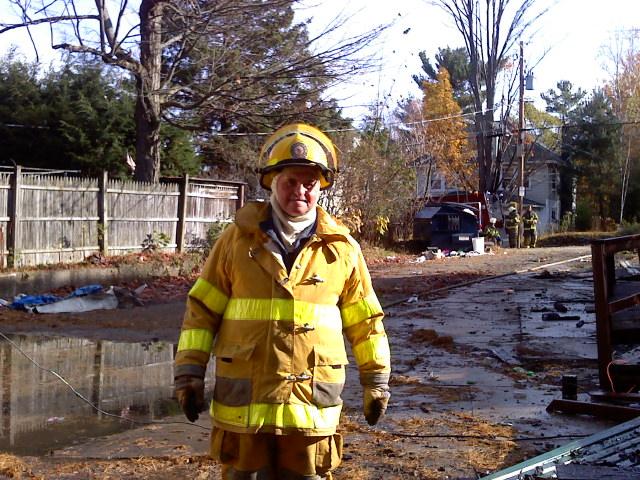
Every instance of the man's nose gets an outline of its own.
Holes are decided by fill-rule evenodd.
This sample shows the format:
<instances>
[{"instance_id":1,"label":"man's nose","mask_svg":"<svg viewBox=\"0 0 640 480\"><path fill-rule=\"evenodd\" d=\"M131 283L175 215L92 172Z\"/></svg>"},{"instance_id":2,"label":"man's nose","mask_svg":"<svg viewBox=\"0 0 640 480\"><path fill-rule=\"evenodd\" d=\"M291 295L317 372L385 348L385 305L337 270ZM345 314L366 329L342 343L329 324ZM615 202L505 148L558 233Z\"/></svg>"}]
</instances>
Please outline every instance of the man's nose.
<instances>
[{"instance_id":1,"label":"man's nose","mask_svg":"<svg viewBox=\"0 0 640 480\"><path fill-rule=\"evenodd\" d=\"M298 195L304 195L306 192L306 188L305 188L303 183L296 183L295 187L294 188L294 192Z\"/></svg>"}]
</instances>

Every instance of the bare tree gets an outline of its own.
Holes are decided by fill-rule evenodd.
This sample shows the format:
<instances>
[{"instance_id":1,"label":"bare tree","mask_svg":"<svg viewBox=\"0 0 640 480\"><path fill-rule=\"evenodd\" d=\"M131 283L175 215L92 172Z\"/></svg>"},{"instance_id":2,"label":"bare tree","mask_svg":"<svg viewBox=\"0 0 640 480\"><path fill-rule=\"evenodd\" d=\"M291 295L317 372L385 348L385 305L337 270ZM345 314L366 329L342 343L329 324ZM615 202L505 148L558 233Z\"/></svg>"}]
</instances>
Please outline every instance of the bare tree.
<instances>
[{"instance_id":1,"label":"bare tree","mask_svg":"<svg viewBox=\"0 0 640 480\"><path fill-rule=\"evenodd\" d=\"M495 135L494 110L498 105L496 101L499 73L508 62L515 44L541 15L545 13L547 9L531 14L536 0L430 0L433 4L437 5L450 15L463 38L466 49L470 59L469 80L474 102L475 114L475 130L477 149L479 191L496 192L499 186L500 172L499 163L493 147Z\"/></svg>"},{"instance_id":2,"label":"bare tree","mask_svg":"<svg viewBox=\"0 0 640 480\"><path fill-rule=\"evenodd\" d=\"M328 83L339 81L345 76L369 67L367 60L359 57L364 47L382 31L384 27L350 37L329 47L313 51L320 37L308 38L304 25L292 25L293 6L298 0L140 0L137 8L125 0L96 0L92 3L78 0L0 0L0 5L11 6L20 18L14 22L0 21L0 34L23 27L30 33L38 25L49 25L51 33L51 47L73 53L93 55L106 63L129 71L135 80L136 90L135 120L137 133L135 178L144 181L158 181L160 170L160 125L164 120L194 129L203 127L202 118L212 113L242 116L275 102L300 94L303 99L315 90L326 88ZM289 15L291 28L282 34L281 45L264 43L274 18ZM341 20L337 19L321 36L341 27ZM286 34L295 34L298 48L292 48Z\"/></svg>"},{"instance_id":3,"label":"bare tree","mask_svg":"<svg viewBox=\"0 0 640 480\"><path fill-rule=\"evenodd\" d=\"M640 36L640 30L633 30L615 36L605 50L605 54L609 63L610 77L605 86L605 91L610 99L616 116L622 123L620 144L623 148L619 155L620 161L619 169L620 203L619 222L622 223L624 217L626 200L629 192L631 175L634 166L640 156L640 136L635 124L640 118L640 49L637 43Z\"/></svg>"}]
</instances>

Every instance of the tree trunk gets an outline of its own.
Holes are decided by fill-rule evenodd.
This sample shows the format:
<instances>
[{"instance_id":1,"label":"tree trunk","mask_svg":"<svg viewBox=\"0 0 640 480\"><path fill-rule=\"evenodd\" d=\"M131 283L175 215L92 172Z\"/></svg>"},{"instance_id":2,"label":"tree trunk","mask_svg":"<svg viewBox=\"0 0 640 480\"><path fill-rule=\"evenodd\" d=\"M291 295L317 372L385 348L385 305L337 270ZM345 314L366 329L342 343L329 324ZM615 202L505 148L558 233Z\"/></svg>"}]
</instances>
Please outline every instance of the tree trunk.
<instances>
[{"instance_id":1,"label":"tree trunk","mask_svg":"<svg viewBox=\"0 0 640 480\"><path fill-rule=\"evenodd\" d=\"M629 181L631 173L630 165L631 163L631 135L629 135L627 139L627 147L624 161L622 166L621 173L621 181L620 208L619 223L622 224L624 216L624 212L626 200L629 188Z\"/></svg>"},{"instance_id":2,"label":"tree trunk","mask_svg":"<svg viewBox=\"0 0 640 480\"><path fill-rule=\"evenodd\" d=\"M493 121L492 112L481 113L481 112L476 115L475 121L478 168L478 191L483 192L491 191L495 192L494 180L492 175L493 165L493 155L492 138L490 134Z\"/></svg>"},{"instance_id":3,"label":"tree trunk","mask_svg":"<svg viewBox=\"0 0 640 480\"><path fill-rule=\"evenodd\" d=\"M135 110L136 138L136 158L135 179L140 181L153 182L158 182L160 175L160 119L162 98L160 94L161 84L161 53L162 15L165 2L154 0L142 0L140 7L140 59L141 67L140 71L136 76L136 88L137 98Z\"/></svg>"}]
</instances>

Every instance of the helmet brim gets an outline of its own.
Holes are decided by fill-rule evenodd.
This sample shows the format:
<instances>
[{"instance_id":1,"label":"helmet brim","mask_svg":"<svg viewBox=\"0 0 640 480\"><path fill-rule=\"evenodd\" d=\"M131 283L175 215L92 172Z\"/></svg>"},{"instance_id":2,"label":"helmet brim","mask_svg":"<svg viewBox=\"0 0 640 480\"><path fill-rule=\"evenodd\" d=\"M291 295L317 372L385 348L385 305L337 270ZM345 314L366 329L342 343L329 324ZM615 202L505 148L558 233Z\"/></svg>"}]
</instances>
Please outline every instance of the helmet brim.
<instances>
[{"instance_id":1,"label":"helmet brim","mask_svg":"<svg viewBox=\"0 0 640 480\"><path fill-rule=\"evenodd\" d=\"M324 190L332 186L334 179L334 175L332 171L325 167L314 162L301 159L291 159L281 161L277 164L259 169L258 172L260 175L260 183L262 187L271 192L271 184L275 176L287 167L301 167L314 168L320 171L320 189Z\"/></svg>"}]
</instances>

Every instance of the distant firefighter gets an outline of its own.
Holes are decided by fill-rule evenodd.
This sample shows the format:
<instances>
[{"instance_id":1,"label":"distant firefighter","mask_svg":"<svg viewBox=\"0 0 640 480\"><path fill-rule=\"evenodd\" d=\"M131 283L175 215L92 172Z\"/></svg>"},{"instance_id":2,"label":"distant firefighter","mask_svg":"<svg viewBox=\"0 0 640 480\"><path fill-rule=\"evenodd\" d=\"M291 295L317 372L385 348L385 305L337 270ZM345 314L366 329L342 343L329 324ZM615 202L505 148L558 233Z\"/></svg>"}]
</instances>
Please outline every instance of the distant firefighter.
<instances>
[{"instance_id":1,"label":"distant firefighter","mask_svg":"<svg viewBox=\"0 0 640 480\"><path fill-rule=\"evenodd\" d=\"M537 228L538 216L536 212L534 212L530 204L523 216L523 229L524 227L523 235L524 237L523 242L523 246L527 248L533 248L536 246L537 236Z\"/></svg>"},{"instance_id":2,"label":"distant firefighter","mask_svg":"<svg viewBox=\"0 0 640 480\"><path fill-rule=\"evenodd\" d=\"M518 238L519 234L518 232L519 226L521 219L517 211L517 205L513 201L508 208L508 214L505 223L505 228L506 228L509 240L509 248L517 248L518 244Z\"/></svg>"},{"instance_id":3,"label":"distant firefighter","mask_svg":"<svg viewBox=\"0 0 640 480\"><path fill-rule=\"evenodd\" d=\"M486 225L483 231L483 236L488 240L494 242L496 246L501 246L501 238L500 233L497 227L496 228L496 224L497 218L493 217L489 219L489 224Z\"/></svg>"}]
</instances>

